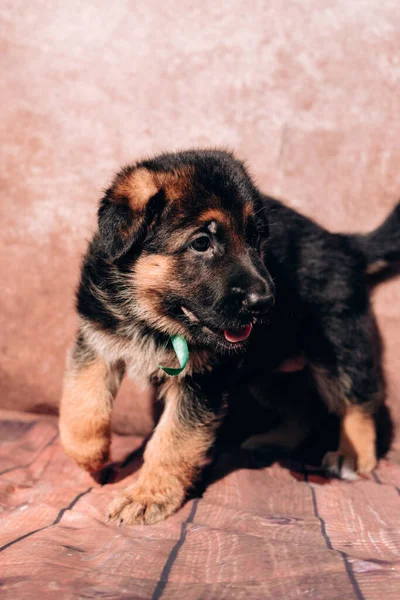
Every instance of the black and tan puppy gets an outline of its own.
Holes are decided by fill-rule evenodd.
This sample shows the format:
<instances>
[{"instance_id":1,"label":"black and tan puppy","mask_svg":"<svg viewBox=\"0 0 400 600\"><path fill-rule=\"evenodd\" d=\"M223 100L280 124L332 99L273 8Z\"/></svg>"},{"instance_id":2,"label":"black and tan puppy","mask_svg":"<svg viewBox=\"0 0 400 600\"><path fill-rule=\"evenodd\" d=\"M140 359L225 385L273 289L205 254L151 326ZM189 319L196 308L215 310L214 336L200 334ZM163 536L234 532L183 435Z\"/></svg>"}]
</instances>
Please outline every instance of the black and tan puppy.
<instances>
[{"instance_id":1,"label":"black and tan puppy","mask_svg":"<svg viewBox=\"0 0 400 600\"><path fill-rule=\"evenodd\" d=\"M77 340L69 360L61 406L60 427L62 443L67 453L88 471L98 471L109 457L111 409L121 379L126 372L140 382L154 381L165 404L164 412L147 446L140 476L110 505L109 518L128 524L158 522L178 509L203 466L229 399L230 389L264 378L288 357L305 356L319 389L330 409L342 416L342 428L339 451L325 457L326 468L336 472L343 461L360 473L372 472L376 464L374 413L384 397L380 364L376 352L376 328L369 301L366 273L400 258L400 206L377 231L365 236L331 234L308 219L258 191L242 163L226 152L202 150L163 155L123 168L99 204L98 228L85 257L77 299L80 324ZM177 378L166 375L157 365L174 365L175 356L167 341L176 334L186 337L191 355L187 367ZM252 439L247 445L262 443L263 439Z\"/></svg>"}]
</instances>

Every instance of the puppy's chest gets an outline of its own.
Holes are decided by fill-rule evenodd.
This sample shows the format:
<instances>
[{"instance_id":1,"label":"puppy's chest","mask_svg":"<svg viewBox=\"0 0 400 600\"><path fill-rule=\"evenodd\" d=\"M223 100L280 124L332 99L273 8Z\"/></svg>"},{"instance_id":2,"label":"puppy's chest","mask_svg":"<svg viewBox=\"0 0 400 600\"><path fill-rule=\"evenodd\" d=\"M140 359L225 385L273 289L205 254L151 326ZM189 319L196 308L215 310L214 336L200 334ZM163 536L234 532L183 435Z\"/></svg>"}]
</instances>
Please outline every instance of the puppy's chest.
<instances>
[{"instance_id":1,"label":"puppy's chest","mask_svg":"<svg viewBox=\"0 0 400 600\"><path fill-rule=\"evenodd\" d=\"M133 344L125 354L125 361L127 368L127 375L139 384L146 384L150 381L157 380L166 376L160 366L174 368L179 368L180 366L174 351L168 348L158 348L153 344L148 344L144 347L138 347ZM202 371L207 367L207 358L196 353L192 352L189 357L189 361L182 373L182 376L190 375L195 372Z\"/></svg>"},{"instance_id":2,"label":"puppy's chest","mask_svg":"<svg viewBox=\"0 0 400 600\"><path fill-rule=\"evenodd\" d=\"M96 351L109 363L115 363L122 360L125 364L127 375L140 385L146 386L149 381L156 379L164 374L160 366L176 368L180 366L174 351L170 345L159 347L153 338L139 335L129 339L113 335L97 329L90 325L85 324L85 334ZM189 353L189 361L182 373L182 377L211 370L215 362L210 354L205 350L192 349Z\"/></svg>"}]
</instances>

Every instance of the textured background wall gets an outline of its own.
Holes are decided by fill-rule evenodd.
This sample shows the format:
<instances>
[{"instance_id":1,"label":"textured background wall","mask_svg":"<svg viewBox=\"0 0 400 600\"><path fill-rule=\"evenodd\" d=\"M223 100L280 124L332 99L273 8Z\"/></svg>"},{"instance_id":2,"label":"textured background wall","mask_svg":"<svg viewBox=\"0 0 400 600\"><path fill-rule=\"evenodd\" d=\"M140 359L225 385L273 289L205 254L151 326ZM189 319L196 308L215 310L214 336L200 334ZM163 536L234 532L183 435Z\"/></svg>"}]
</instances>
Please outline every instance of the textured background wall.
<instances>
[{"instance_id":1,"label":"textured background wall","mask_svg":"<svg viewBox=\"0 0 400 600\"><path fill-rule=\"evenodd\" d=\"M66 347L71 341L76 323L72 307L80 257L93 228L97 199L119 165L156 151L217 144L233 148L248 162L260 185L334 230L366 230L379 223L400 193L400 57L399 52L400 8L398 0L279 0L246 2L237 0L203 1L87 1L38 0L34 3L2 0L0 7L1 28L0 49L0 141L1 280L0 309L1 353L1 406L43 409L58 402ZM400 375L399 280L380 287L375 298L386 341L391 400L395 401ZM119 399L118 426L127 427L123 414L133 404L131 387L127 387ZM131 418L139 429L150 425L140 410Z\"/></svg>"}]
</instances>

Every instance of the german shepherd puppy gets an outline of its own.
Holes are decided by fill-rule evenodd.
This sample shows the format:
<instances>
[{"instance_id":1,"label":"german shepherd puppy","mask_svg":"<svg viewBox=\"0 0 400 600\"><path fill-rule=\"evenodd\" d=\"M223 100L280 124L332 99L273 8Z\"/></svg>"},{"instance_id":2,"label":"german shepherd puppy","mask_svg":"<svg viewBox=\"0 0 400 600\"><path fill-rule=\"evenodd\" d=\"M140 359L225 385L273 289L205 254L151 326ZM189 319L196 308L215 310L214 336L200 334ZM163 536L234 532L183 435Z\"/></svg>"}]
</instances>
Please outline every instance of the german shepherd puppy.
<instances>
[{"instance_id":1,"label":"german shepherd puppy","mask_svg":"<svg viewBox=\"0 0 400 600\"><path fill-rule=\"evenodd\" d=\"M384 268L400 257L400 203L380 227L368 235L333 234L257 189L243 164L227 151L196 150L162 155L127 166L119 172L99 204L98 227L85 256L77 298L80 327L66 373L60 413L60 433L64 450L81 466L92 473L100 469L109 458L111 409L123 374L127 372L138 382L154 382L166 407L145 450L143 466L137 480L109 505L108 518L121 524L150 524L162 520L178 509L205 464L232 391L245 382L260 381L287 359L301 356L307 361L318 389L330 410L342 417L339 450L324 457L327 470L340 475L342 462L360 474L370 473L376 466L374 415L384 398L384 386L376 340L377 330L371 309L366 274ZM165 374L158 365L174 366L175 355L168 341L172 335L185 336L191 355L185 370L176 377ZM262 437L246 443L251 447L267 441Z\"/></svg>"}]
</instances>

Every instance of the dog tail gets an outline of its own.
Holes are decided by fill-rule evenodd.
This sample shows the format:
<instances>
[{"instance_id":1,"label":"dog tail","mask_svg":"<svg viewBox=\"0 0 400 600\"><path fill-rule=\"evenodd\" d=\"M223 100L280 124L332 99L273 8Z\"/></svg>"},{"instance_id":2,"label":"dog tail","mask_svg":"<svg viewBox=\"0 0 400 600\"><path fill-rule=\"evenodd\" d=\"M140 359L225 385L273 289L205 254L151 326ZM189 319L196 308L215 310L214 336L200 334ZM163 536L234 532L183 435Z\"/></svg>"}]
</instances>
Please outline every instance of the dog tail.
<instances>
[{"instance_id":1,"label":"dog tail","mask_svg":"<svg viewBox=\"0 0 400 600\"><path fill-rule=\"evenodd\" d=\"M400 201L397 204L381 225L370 233L357 235L352 236L353 240L365 256L367 261L366 272L369 275L379 274L392 268L396 263L400 263Z\"/></svg>"}]
</instances>

